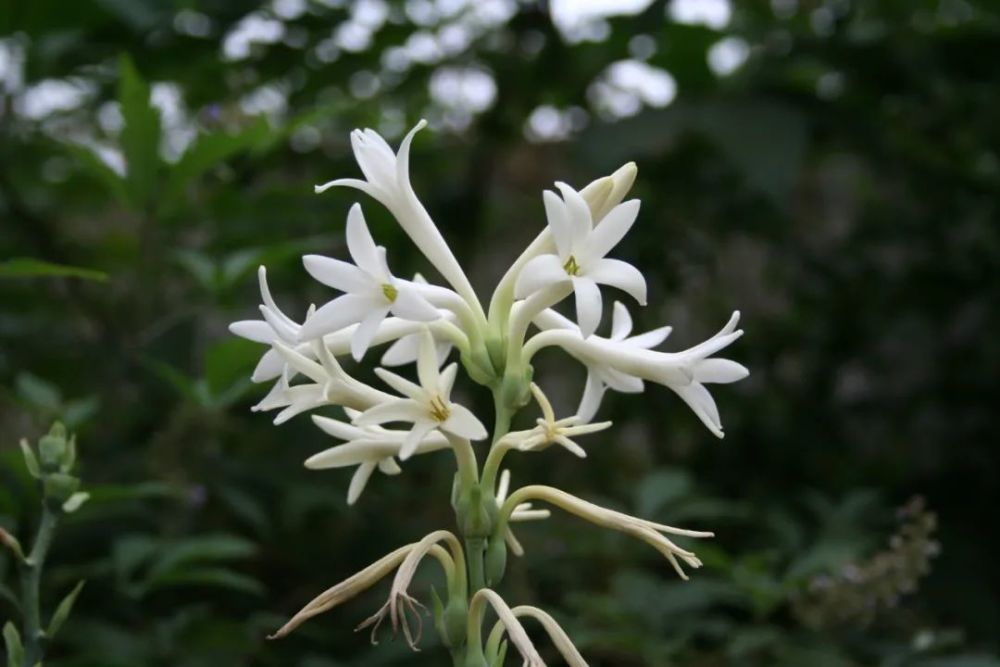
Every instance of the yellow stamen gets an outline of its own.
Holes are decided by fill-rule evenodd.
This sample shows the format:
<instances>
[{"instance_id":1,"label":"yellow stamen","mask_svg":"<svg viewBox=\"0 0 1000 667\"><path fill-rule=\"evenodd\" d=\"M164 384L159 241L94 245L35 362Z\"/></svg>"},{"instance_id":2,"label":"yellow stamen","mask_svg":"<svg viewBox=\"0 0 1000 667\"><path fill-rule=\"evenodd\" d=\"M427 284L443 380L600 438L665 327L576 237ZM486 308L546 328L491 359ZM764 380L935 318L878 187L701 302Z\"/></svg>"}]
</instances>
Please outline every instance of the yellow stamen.
<instances>
[{"instance_id":1,"label":"yellow stamen","mask_svg":"<svg viewBox=\"0 0 1000 667\"><path fill-rule=\"evenodd\" d=\"M578 274L580 268L574 256L570 255L566 262L564 263L563 268L569 275L574 276Z\"/></svg>"},{"instance_id":2,"label":"yellow stamen","mask_svg":"<svg viewBox=\"0 0 1000 667\"><path fill-rule=\"evenodd\" d=\"M450 412L443 399L439 396L436 396L430 400L431 410L431 416L438 422L442 423L448 419Z\"/></svg>"},{"instance_id":3,"label":"yellow stamen","mask_svg":"<svg viewBox=\"0 0 1000 667\"><path fill-rule=\"evenodd\" d=\"M389 302L392 303L395 301L398 295L398 290L392 285L388 283L384 283L381 287L384 295Z\"/></svg>"}]
</instances>

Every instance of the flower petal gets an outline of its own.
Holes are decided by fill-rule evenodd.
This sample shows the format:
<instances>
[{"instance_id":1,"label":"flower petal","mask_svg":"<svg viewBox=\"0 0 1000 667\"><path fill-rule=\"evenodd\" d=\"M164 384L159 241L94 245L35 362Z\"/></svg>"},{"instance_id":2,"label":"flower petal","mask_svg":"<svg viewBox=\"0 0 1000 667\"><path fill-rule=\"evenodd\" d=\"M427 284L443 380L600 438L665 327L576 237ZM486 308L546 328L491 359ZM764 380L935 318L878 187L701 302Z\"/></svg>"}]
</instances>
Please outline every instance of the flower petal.
<instances>
[{"instance_id":1,"label":"flower petal","mask_svg":"<svg viewBox=\"0 0 1000 667\"><path fill-rule=\"evenodd\" d=\"M411 399L418 401L426 400L427 396L427 391L422 387L395 373L382 368L375 368L376 375L399 393Z\"/></svg>"},{"instance_id":2,"label":"flower petal","mask_svg":"<svg viewBox=\"0 0 1000 667\"><path fill-rule=\"evenodd\" d=\"M446 398L449 398L457 375L457 363L453 363L443 369L440 374L439 387L441 395ZM436 348L434 353L437 353Z\"/></svg>"},{"instance_id":3,"label":"flower petal","mask_svg":"<svg viewBox=\"0 0 1000 667\"><path fill-rule=\"evenodd\" d=\"M361 361L371 342L378 330L379 325L383 322L389 311L388 307L374 310L367 315L361 322L352 335L350 344L352 356L356 361Z\"/></svg>"},{"instance_id":4,"label":"flower petal","mask_svg":"<svg viewBox=\"0 0 1000 667\"><path fill-rule=\"evenodd\" d=\"M620 341L624 339L631 333L633 326L632 318L626 306L619 301L615 301L613 307L612 327L611 338L613 340Z\"/></svg>"},{"instance_id":5,"label":"flower petal","mask_svg":"<svg viewBox=\"0 0 1000 667\"><path fill-rule=\"evenodd\" d=\"M303 264L307 272L316 280L326 285L345 293L371 293L375 286L370 276L357 266L344 261L320 255L311 254L303 257Z\"/></svg>"},{"instance_id":6,"label":"flower petal","mask_svg":"<svg viewBox=\"0 0 1000 667\"><path fill-rule=\"evenodd\" d=\"M230 324L228 328L231 333L242 338L256 342L266 344L270 344L276 337L274 329L265 321L259 320L242 320Z\"/></svg>"},{"instance_id":7,"label":"flower petal","mask_svg":"<svg viewBox=\"0 0 1000 667\"><path fill-rule=\"evenodd\" d=\"M416 360L419 346L419 337L413 333L400 338L391 345L382 356L380 363L384 366L398 366L410 363Z\"/></svg>"},{"instance_id":8,"label":"flower petal","mask_svg":"<svg viewBox=\"0 0 1000 667\"><path fill-rule=\"evenodd\" d=\"M582 422L588 422L592 420L596 414L603 398L606 388L604 384L593 371L589 371L586 381L584 392L579 406L577 411L577 415Z\"/></svg>"},{"instance_id":9,"label":"flower petal","mask_svg":"<svg viewBox=\"0 0 1000 667\"><path fill-rule=\"evenodd\" d=\"M645 349L652 349L658 346L669 336L672 331L672 327L668 326L663 326L629 338L623 341L629 345Z\"/></svg>"},{"instance_id":10,"label":"flower petal","mask_svg":"<svg viewBox=\"0 0 1000 667\"><path fill-rule=\"evenodd\" d=\"M685 386L680 387L670 386L688 405L713 434L720 438L724 437L719 414L716 404L709 391L701 383L693 382Z\"/></svg>"},{"instance_id":11,"label":"flower petal","mask_svg":"<svg viewBox=\"0 0 1000 667\"><path fill-rule=\"evenodd\" d=\"M263 355L252 373L251 380L256 383L264 382L278 377L282 372L285 367L286 363L283 356L276 350L272 348Z\"/></svg>"},{"instance_id":12,"label":"flower petal","mask_svg":"<svg viewBox=\"0 0 1000 667\"><path fill-rule=\"evenodd\" d=\"M602 311L602 301L600 292L595 281L587 277L572 277L575 294L576 312L581 335L585 338L593 334L600 322Z\"/></svg>"},{"instance_id":13,"label":"flower petal","mask_svg":"<svg viewBox=\"0 0 1000 667\"><path fill-rule=\"evenodd\" d=\"M429 420L415 421L412 429L402 444L399 451L399 459L402 461L407 460L415 451L425 436L436 427L435 423Z\"/></svg>"},{"instance_id":14,"label":"flower petal","mask_svg":"<svg viewBox=\"0 0 1000 667\"><path fill-rule=\"evenodd\" d=\"M547 190L543 193L543 203L549 228L559 256L563 258L568 257L572 249L569 215L565 204L554 192Z\"/></svg>"},{"instance_id":15,"label":"flower petal","mask_svg":"<svg viewBox=\"0 0 1000 667\"><path fill-rule=\"evenodd\" d=\"M725 384L735 382L749 376L749 370L739 363L726 359L707 359L695 365L694 370L694 377L696 381L704 383L714 383Z\"/></svg>"},{"instance_id":16,"label":"flower petal","mask_svg":"<svg viewBox=\"0 0 1000 667\"><path fill-rule=\"evenodd\" d=\"M481 440L487 437L487 432L484 426L472 412L463 406L458 404L451 404L449 407L450 413L448 418L440 427L441 429L457 436L466 438L472 440Z\"/></svg>"},{"instance_id":17,"label":"flower petal","mask_svg":"<svg viewBox=\"0 0 1000 667\"><path fill-rule=\"evenodd\" d=\"M364 462L358 466L350 482L347 498L348 505L353 505L362 493L376 466L376 462Z\"/></svg>"},{"instance_id":18,"label":"flower petal","mask_svg":"<svg viewBox=\"0 0 1000 667\"><path fill-rule=\"evenodd\" d=\"M420 384L426 392L436 393L440 391L440 376L434 340L429 330L425 327L420 334L420 343L417 361L417 371Z\"/></svg>"},{"instance_id":19,"label":"flower petal","mask_svg":"<svg viewBox=\"0 0 1000 667\"><path fill-rule=\"evenodd\" d=\"M374 309L385 305L376 302L373 298L352 294L346 294L332 300L317 310L302 326L299 332L299 339L304 341L313 339L344 328L361 321Z\"/></svg>"},{"instance_id":20,"label":"flower petal","mask_svg":"<svg viewBox=\"0 0 1000 667\"><path fill-rule=\"evenodd\" d=\"M604 258L597 261L586 268L586 276L596 282L618 288L628 293L642 305L646 305L646 282L641 272L632 265L620 260Z\"/></svg>"},{"instance_id":21,"label":"flower petal","mask_svg":"<svg viewBox=\"0 0 1000 667\"><path fill-rule=\"evenodd\" d=\"M336 438L346 441L352 440L364 436L363 430L353 424L333 419L325 416L313 415L312 420L314 424L326 433Z\"/></svg>"},{"instance_id":22,"label":"flower petal","mask_svg":"<svg viewBox=\"0 0 1000 667\"><path fill-rule=\"evenodd\" d=\"M613 208L595 228L588 238L586 246L588 260L593 261L605 256L621 241L634 223L638 214L640 206L639 200L631 200Z\"/></svg>"},{"instance_id":23,"label":"flower petal","mask_svg":"<svg viewBox=\"0 0 1000 667\"><path fill-rule=\"evenodd\" d=\"M305 467L313 470L341 468L379 460L382 456L389 455L395 452L396 446L389 444L378 443L372 440L355 440L332 447L317 453L305 460Z\"/></svg>"},{"instance_id":24,"label":"flower petal","mask_svg":"<svg viewBox=\"0 0 1000 667\"><path fill-rule=\"evenodd\" d=\"M360 204L355 203L351 208L348 214L346 226L346 239L349 252L357 267L374 276L378 276L380 272L380 266L377 246L371 234L363 214Z\"/></svg>"},{"instance_id":25,"label":"flower petal","mask_svg":"<svg viewBox=\"0 0 1000 667\"><path fill-rule=\"evenodd\" d=\"M397 289L396 297L390 307L393 314L403 319L414 321L430 322L441 318L440 312L428 301L415 290L398 283L394 285Z\"/></svg>"},{"instance_id":26,"label":"flower petal","mask_svg":"<svg viewBox=\"0 0 1000 667\"><path fill-rule=\"evenodd\" d=\"M525 298L538 291L555 283L565 281L570 278L563 267L562 261L557 256L550 254L543 254L533 258L524 265L518 275L515 287L515 298Z\"/></svg>"},{"instance_id":27,"label":"flower petal","mask_svg":"<svg viewBox=\"0 0 1000 667\"><path fill-rule=\"evenodd\" d=\"M579 193L566 183L557 182L556 187L561 191L568 215L571 238L571 244L572 252L578 252L584 248L587 240L593 229L593 225L589 206Z\"/></svg>"},{"instance_id":28,"label":"flower petal","mask_svg":"<svg viewBox=\"0 0 1000 667\"><path fill-rule=\"evenodd\" d=\"M422 405L410 399L398 399L398 400L379 404L370 408L357 417L354 421L356 425L363 426L381 424L391 422L414 422L427 419L427 411Z\"/></svg>"}]
</instances>

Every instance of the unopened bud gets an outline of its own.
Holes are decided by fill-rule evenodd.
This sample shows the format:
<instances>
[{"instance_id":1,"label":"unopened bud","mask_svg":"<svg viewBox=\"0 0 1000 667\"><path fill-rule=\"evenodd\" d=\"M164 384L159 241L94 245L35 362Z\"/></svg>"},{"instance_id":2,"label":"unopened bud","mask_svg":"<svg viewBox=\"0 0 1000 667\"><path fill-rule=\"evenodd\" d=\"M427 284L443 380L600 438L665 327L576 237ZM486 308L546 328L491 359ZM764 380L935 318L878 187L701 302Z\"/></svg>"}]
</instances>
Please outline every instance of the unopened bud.
<instances>
[{"instance_id":1,"label":"unopened bud","mask_svg":"<svg viewBox=\"0 0 1000 667\"><path fill-rule=\"evenodd\" d=\"M485 561L485 569L487 585L493 586L502 580L505 572L507 560L507 548L504 539L500 536L493 536L489 541L486 552Z\"/></svg>"},{"instance_id":2,"label":"unopened bud","mask_svg":"<svg viewBox=\"0 0 1000 667\"><path fill-rule=\"evenodd\" d=\"M80 484L80 480L70 475L63 473L55 473L47 475L44 479L44 491L46 498L55 502L60 506L70 498L77 490Z\"/></svg>"}]
</instances>

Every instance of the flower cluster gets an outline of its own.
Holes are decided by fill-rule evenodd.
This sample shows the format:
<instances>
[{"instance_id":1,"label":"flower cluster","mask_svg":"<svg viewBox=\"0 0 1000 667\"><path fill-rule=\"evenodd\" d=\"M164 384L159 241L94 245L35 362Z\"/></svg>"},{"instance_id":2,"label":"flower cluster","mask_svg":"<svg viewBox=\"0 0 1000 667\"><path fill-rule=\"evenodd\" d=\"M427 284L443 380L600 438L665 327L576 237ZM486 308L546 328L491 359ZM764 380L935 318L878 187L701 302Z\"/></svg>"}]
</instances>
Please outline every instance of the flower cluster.
<instances>
[{"instance_id":1,"label":"flower cluster","mask_svg":"<svg viewBox=\"0 0 1000 667\"><path fill-rule=\"evenodd\" d=\"M593 422L606 391L641 392L647 381L667 386L682 398L714 435L723 436L718 409L706 385L741 380L749 372L737 362L712 356L740 337L737 312L713 338L675 353L657 350L670 333L669 326L633 336L629 307L615 301L609 336L600 335L605 290L615 289L645 306L647 291L644 277L633 265L610 256L638 218L639 200L624 200L637 174L632 163L578 190L562 182L542 196L547 225L502 277L485 309L453 253L414 192L409 175L410 146L423 121L405 136L397 153L372 129L351 133L352 148L365 179L339 179L316 188L317 194L335 186L360 190L387 208L445 284L432 284L418 275L409 281L392 273L386 251L371 235L359 203L347 215L346 240L351 261L315 255L303 257L304 268L313 278L341 293L319 308L311 306L300 324L281 311L270 295L263 266L259 272L262 319L232 323L232 333L269 346L254 372L253 381L274 383L254 410L277 410L276 425L300 413L327 406L342 407L343 419L312 415L315 425L342 442L307 459L308 468L356 467L346 497L355 504L375 470L396 476L411 456L450 449L458 470L451 496L458 531L438 530L390 554L314 599L275 634L282 637L307 619L347 600L396 571L387 605L361 625L376 631L386 617L415 649L422 633L421 604L407 592L415 571L428 555L440 562L447 581L447 600L433 597L435 626L458 665L502 666L509 642L529 665L544 664L519 619L538 620L569 665L587 664L554 619L542 610L527 606L511 607L492 589L503 577L508 549L519 556L525 551L511 530L510 523L548 518L549 511L531 505L543 501L589 522L634 536L658 550L683 578L682 564L699 567L698 556L666 537L705 538L712 533L677 529L598 506L555 488L532 484L512 491L502 461L509 452L537 452L555 444L582 458L587 452L573 439L608 428L611 422ZM559 347L587 368L587 379L577 413L558 419L544 391L532 380L532 356L545 347ZM479 417L451 397L460 366L470 380L491 390L496 408L491 434ZM349 354L359 362L374 347L388 345L375 372L386 388L374 387L351 376L337 360ZM534 402L541 413L533 429L510 431L511 417ZM499 622L484 642L482 630L487 610L492 609ZM415 381L384 367L416 364ZM575 320L554 310L572 295ZM445 365L454 350L459 360ZM489 448L472 443L490 440Z\"/></svg>"}]
</instances>

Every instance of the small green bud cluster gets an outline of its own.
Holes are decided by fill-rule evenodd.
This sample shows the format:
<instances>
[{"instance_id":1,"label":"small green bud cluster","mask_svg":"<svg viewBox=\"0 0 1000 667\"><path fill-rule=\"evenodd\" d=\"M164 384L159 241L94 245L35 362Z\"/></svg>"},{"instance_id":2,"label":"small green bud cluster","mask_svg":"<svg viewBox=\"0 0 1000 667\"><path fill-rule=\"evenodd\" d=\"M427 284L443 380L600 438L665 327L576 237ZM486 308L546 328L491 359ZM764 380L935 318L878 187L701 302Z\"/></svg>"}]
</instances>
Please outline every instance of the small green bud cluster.
<instances>
[{"instance_id":1,"label":"small green bud cluster","mask_svg":"<svg viewBox=\"0 0 1000 667\"><path fill-rule=\"evenodd\" d=\"M20 444L27 469L31 475L41 483L45 503L53 511L71 513L80 508L89 498L89 493L79 491L80 479L74 474L77 458L76 435L69 435L64 425L56 421L47 434L40 438L35 449L23 438Z\"/></svg>"}]
</instances>

